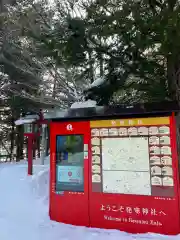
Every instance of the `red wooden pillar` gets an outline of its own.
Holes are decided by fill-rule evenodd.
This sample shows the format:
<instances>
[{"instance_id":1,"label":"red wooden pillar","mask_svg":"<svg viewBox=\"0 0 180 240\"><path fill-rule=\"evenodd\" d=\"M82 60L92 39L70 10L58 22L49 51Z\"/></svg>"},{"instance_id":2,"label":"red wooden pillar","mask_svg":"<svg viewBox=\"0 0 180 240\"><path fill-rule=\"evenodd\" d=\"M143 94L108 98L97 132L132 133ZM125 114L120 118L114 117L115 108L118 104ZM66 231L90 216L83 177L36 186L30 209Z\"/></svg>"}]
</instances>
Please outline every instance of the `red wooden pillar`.
<instances>
[{"instance_id":1,"label":"red wooden pillar","mask_svg":"<svg viewBox=\"0 0 180 240\"><path fill-rule=\"evenodd\" d=\"M28 175L32 175L33 173L33 136L29 136L28 139Z\"/></svg>"}]
</instances>

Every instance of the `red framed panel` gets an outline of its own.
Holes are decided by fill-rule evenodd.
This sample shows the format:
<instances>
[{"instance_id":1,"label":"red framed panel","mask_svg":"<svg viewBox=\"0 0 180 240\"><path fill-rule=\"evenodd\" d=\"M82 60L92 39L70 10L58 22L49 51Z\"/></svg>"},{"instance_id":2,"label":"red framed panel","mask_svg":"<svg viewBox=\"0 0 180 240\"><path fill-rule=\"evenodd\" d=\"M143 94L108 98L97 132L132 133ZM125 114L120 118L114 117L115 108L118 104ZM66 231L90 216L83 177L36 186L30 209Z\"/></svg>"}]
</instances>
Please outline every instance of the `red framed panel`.
<instances>
[{"instance_id":1,"label":"red framed panel","mask_svg":"<svg viewBox=\"0 0 180 240\"><path fill-rule=\"evenodd\" d=\"M50 207L49 211L51 219L56 221L65 223L70 224L86 226L89 226L89 169L88 165L89 153L90 128L89 122L64 122L62 123L54 122L50 124L50 137L51 141L50 146L51 151L50 168ZM84 172L83 170L84 178L84 187L83 191L79 190L77 191L70 189L65 190L57 192L56 185L57 174L56 169L56 161L57 157L56 146L56 142L57 136L74 136L79 135L83 137L84 147ZM70 181L77 181L71 177L72 172L69 170L64 173L69 175ZM62 173L60 169L60 179L62 179Z\"/></svg>"},{"instance_id":2,"label":"red framed panel","mask_svg":"<svg viewBox=\"0 0 180 240\"><path fill-rule=\"evenodd\" d=\"M90 161L91 169L89 178L90 186L90 192L89 196L90 202L90 226L93 227L117 229L128 232L135 233L139 233L152 232L164 234L177 234L180 232L179 203L179 182L178 163L176 143L175 119L174 116L167 117L130 119L125 119L93 121L90 123L91 127L91 152ZM108 156L115 153L122 156L129 155L129 166L134 167L134 170L126 168L125 164L121 166L122 170L118 167L119 162L114 162L112 157L113 164L109 162L109 169L107 166ZM137 158L128 152L126 145L130 148L133 153L135 144L137 148L135 153L140 152ZM141 166L138 162L146 151L146 157L142 158ZM124 146L120 147L120 142L124 142ZM145 162L142 161L149 161L143 169ZM120 156L118 161L124 161ZM146 148L142 149L143 143ZM108 148L108 143L112 146ZM134 142L133 146L129 146ZM139 182L136 180L140 178Z\"/></svg>"}]
</instances>

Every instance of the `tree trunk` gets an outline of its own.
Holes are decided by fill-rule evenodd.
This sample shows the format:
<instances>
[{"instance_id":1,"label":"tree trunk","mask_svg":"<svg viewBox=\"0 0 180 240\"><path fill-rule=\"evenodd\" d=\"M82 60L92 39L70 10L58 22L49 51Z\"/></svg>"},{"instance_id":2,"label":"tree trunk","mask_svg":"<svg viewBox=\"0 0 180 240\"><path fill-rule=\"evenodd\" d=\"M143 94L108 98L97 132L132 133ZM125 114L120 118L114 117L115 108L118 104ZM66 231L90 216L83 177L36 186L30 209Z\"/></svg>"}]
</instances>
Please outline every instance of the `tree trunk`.
<instances>
[{"instance_id":1,"label":"tree trunk","mask_svg":"<svg viewBox=\"0 0 180 240\"><path fill-rule=\"evenodd\" d=\"M23 125L20 125L16 127L17 131L16 142L16 161L19 161L24 158L23 154L24 140L24 130Z\"/></svg>"},{"instance_id":2,"label":"tree trunk","mask_svg":"<svg viewBox=\"0 0 180 240\"><path fill-rule=\"evenodd\" d=\"M100 68L100 77L102 78L104 73L103 60L103 53L100 52L99 54L98 52L98 56ZM102 44L102 40L100 37L100 44Z\"/></svg>"},{"instance_id":3,"label":"tree trunk","mask_svg":"<svg viewBox=\"0 0 180 240\"><path fill-rule=\"evenodd\" d=\"M103 60L102 55L101 53L99 57L100 67L100 77L103 77L104 72L103 65Z\"/></svg>"},{"instance_id":4,"label":"tree trunk","mask_svg":"<svg viewBox=\"0 0 180 240\"><path fill-rule=\"evenodd\" d=\"M14 148L15 134L15 128L14 117L12 116L11 126L10 141L11 145L10 146L10 161L13 161L14 159ZM13 116L13 111L12 114Z\"/></svg>"},{"instance_id":5,"label":"tree trunk","mask_svg":"<svg viewBox=\"0 0 180 240\"><path fill-rule=\"evenodd\" d=\"M180 62L178 58L171 55L170 54L167 58L167 72L168 86L169 94L171 99L177 101L180 106Z\"/></svg>"},{"instance_id":6,"label":"tree trunk","mask_svg":"<svg viewBox=\"0 0 180 240\"><path fill-rule=\"evenodd\" d=\"M94 82L94 74L93 70L94 72L93 62L94 60L93 59L91 50L89 50L89 68L90 72L89 70L91 83Z\"/></svg>"},{"instance_id":7,"label":"tree trunk","mask_svg":"<svg viewBox=\"0 0 180 240\"><path fill-rule=\"evenodd\" d=\"M46 148L46 156L50 155L49 154L50 142L50 129L48 125L47 124L47 129L46 134L47 134L46 138L47 136L46 141L47 141Z\"/></svg>"},{"instance_id":8,"label":"tree trunk","mask_svg":"<svg viewBox=\"0 0 180 240\"><path fill-rule=\"evenodd\" d=\"M54 78L53 87L52 98L55 99L56 98L56 94L57 82L57 68L55 74Z\"/></svg>"}]
</instances>

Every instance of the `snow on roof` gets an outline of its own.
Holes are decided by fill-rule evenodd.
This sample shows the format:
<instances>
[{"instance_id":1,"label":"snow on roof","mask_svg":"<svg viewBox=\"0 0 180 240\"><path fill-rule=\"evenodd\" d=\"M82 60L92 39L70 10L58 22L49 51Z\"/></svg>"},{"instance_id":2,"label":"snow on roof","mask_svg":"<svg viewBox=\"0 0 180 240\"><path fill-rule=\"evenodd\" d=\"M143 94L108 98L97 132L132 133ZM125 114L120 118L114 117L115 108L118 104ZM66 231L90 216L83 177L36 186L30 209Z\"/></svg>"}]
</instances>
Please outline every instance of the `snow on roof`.
<instances>
[{"instance_id":1,"label":"snow on roof","mask_svg":"<svg viewBox=\"0 0 180 240\"><path fill-rule=\"evenodd\" d=\"M19 119L15 121L15 125L21 125L34 122L37 120L35 119Z\"/></svg>"},{"instance_id":2,"label":"snow on roof","mask_svg":"<svg viewBox=\"0 0 180 240\"><path fill-rule=\"evenodd\" d=\"M39 115L37 114L28 114L30 115L26 115L23 119L39 119Z\"/></svg>"},{"instance_id":3,"label":"snow on roof","mask_svg":"<svg viewBox=\"0 0 180 240\"><path fill-rule=\"evenodd\" d=\"M15 125L21 125L34 122L39 119L39 115L37 114L28 114L30 115L26 115L26 116L15 121Z\"/></svg>"},{"instance_id":4,"label":"snow on roof","mask_svg":"<svg viewBox=\"0 0 180 240\"><path fill-rule=\"evenodd\" d=\"M55 111L50 111L46 113L44 113L44 119L45 119L60 118L65 117L67 113L67 110L57 109L53 110Z\"/></svg>"},{"instance_id":5,"label":"snow on roof","mask_svg":"<svg viewBox=\"0 0 180 240\"><path fill-rule=\"evenodd\" d=\"M97 102L92 100L88 100L84 102L76 102L71 105L71 109L86 108L91 108L96 107L97 103Z\"/></svg>"},{"instance_id":6,"label":"snow on roof","mask_svg":"<svg viewBox=\"0 0 180 240\"><path fill-rule=\"evenodd\" d=\"M87 90L92 88L97 87L101 85L105 82L105 78L103 77L99 77L101 78L98 78L93 82L88 86L90 87L87 87Z\"/></svg>"}]
</instances>

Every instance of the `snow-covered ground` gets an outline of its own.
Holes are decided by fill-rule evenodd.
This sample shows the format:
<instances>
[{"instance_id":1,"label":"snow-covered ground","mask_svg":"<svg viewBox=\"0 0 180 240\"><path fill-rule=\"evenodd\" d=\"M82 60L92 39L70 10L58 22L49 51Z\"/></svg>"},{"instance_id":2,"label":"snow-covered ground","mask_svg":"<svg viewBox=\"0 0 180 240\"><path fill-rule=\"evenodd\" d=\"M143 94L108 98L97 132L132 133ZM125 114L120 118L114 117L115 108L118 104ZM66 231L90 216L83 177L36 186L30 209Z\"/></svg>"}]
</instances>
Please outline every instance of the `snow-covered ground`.
<instances>
[{"instance_id":1,"label":"snow-covered ground","mask_svg":"<svg viewBox=\"0 0 180 240\"><path fill-rule=\"evenodd\" d=\"M153 240L172 239L180 240L180 236L170 237L152 234L134 235L129 234L115 230L110 230L90 229L83 227L77 227L54 222L49 220L48 211L48 182L49 178L48 165L40 166L38 160L34 168L34 174L31 178L27 176L27 166L25 161L17 164L0 164L0 240L128 240L137 239L135 240L149 239Z\"/></svg>"}]
</instances>

